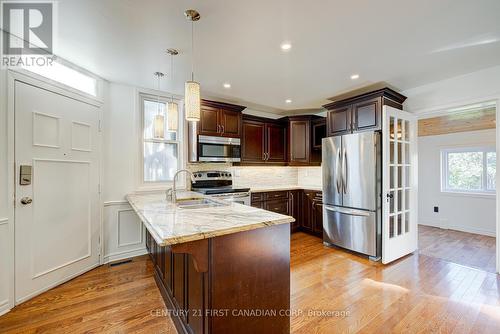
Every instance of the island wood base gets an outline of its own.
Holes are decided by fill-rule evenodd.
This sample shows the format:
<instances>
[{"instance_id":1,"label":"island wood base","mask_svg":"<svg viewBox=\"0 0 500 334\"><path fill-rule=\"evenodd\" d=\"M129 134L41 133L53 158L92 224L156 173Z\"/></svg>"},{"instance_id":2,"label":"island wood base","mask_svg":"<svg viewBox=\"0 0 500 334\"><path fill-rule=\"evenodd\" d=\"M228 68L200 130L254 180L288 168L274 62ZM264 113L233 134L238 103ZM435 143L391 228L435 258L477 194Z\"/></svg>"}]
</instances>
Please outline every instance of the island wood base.
<instances>
[{"instance_id":1,"label":"island wood base","mask_svg":"<svg viewBox=\"0 0 500 334\"><path fill-rule=\"evenodd\" d=\"M281 224L217 237L169 246L159 246L147 232L146 244L155 266L155 279L178 331L184 333L290 333L290 224Z\"/></svg>"}]
</instances>

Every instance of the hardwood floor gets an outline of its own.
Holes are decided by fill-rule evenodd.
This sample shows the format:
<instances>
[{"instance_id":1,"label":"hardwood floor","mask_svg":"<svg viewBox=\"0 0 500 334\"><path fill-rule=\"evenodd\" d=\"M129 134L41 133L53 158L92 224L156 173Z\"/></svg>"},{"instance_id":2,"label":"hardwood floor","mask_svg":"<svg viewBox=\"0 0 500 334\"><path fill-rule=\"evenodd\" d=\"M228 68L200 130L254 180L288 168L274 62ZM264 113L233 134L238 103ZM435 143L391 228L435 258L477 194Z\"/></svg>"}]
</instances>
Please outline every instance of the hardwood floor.
<instances>
[{"instance_id":1,"label":"hardwood floor","mask_svg":"<svg viewBox=\"0 0 500 334\"><path fill-rule=\"evenodd\" d=\"M153 266L147 255L133 258L133 262L113 267L106 265L97 268L40 295L16 307L10 312L0 318L0 333L173 333L177 333L173 324L169 317L159 316L153 316L165 308L164 303L153 277Z\"/></svg>"},{"instance_id":2,"label":"hardwood floor","mask_svg":"<svg viewBox=\"0 0 500 334\"><path fill-rule=\"evenodd\" d=\"M500 277L494 274L418 254L408 256L387 266L375 263L346 252L324 247L319 239L300 233L292 235L292 285L291 308L298 310L302 309L306 314L292 317L292 333L430 333L500 333ZM348 312L348 316L308 316L308 309L339 311Z\"/></svg>"},{"instance_id":3,"label":"hardwood floor","mask_svg":"<svg viewBox=\"0 0 500 334\"><path fill-rule=\"evenodd\" d=\"M291 304L292 310L291 327L293 333L429 333L500 333L500 278L495 274L463 266L420 254L410 255L388 266L384 266L353 254L341 250L324 247L320 239L303 233L292 234L291 260ZM0 318L0 333L7 333L69 333L176 333L170 318L154 315L163 309L164 305L153 278L151 262L145 257L138 257L131 263L114 267L102 266L25 303Z\"/></svg>"},{"instance_id":4,"label":"hardwood floor","mask_svg":"<svg viewBox=\"0 0 500 334\"><path fill-rule=\"evenodd\" d=\"M495 258L496 260L496 241L494 237L487 236L451 230L442 229L423 225L419 225L419 250L420 254L434 257L459 264L485 270L494 273L496 270Z\"/></svg>"}]
</instances>

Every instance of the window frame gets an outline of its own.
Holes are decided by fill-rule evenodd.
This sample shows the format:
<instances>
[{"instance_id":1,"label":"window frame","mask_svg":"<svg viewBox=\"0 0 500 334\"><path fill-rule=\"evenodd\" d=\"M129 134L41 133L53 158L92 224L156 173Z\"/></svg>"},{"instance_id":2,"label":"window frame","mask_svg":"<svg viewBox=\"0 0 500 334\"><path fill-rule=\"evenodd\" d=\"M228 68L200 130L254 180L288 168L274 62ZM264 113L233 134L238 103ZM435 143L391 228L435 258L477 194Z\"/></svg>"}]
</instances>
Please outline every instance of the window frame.
<instances>
[{"instance_id":1,"label":"window frame","mask_svg":"<svg viewBox=\"0 0 500 334\"><path fill-rule=\"evenodd\" d=\"M182 100L176 97L173 98L173 102L178 105L178 128L176 138L176 140L144 139L144 101L158 102L158 96L154 90L149 92L142 91L138 91L138 102L140 123L139 134L139 160L138 191L144 191L165 190L171 187L173 183L173 180L163 181L146 181L144 178L144 145L146 142L150 142L172 144L177 144L178 153L177 170L182 169L184 165L184 138L183 105ZM159 92L159 103L167 103L172 102L172 97L164 95L164 92ZM177 182L179 187L183 187L185 182L182 178L178 178Z\"/></svg>"},{"instance_id":2,"label":"window frame","mask_svg":"<svg viewBox=\"0 0 500 334\"><path fill-rule=\"evenodd\" d=\"M494 196L496 195L496 189L491 190L487 189L487 153L496 153L496 147L489 145L484 146L466 147L445 148L441 150L441 193L469 195ZM449 186L448 153L467 153L470 152L483 152L482 173L482 185L481 189L474 190L460 189L454 189Z\"/></svg>"}]
</instances>

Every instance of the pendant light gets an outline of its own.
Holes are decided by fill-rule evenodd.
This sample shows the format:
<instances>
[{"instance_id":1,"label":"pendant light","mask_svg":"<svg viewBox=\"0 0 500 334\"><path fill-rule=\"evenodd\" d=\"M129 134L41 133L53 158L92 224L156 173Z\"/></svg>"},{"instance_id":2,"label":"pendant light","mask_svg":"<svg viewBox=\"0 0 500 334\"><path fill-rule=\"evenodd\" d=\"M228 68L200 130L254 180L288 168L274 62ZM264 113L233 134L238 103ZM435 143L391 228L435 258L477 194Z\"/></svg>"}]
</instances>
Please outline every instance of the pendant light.
<instances>
[{"instance_id":1,"label":"pendant light","mask_svg":"<svg viewBox=\"0 0 500 334\"><path fill-rule=\"evenodd\" d=\"M161 113L160 100L159 94L160 88L160 82L161 78L165 75L161 72L155 72L154 74L157 78L158 85L157 86L158 93L157 98L157 114L155 115L154 122L154 138L157 139L163 139L165 135L164 120L164 116L162 112Z\"/></svg>"},{"instance_id":2,"label":"pendant light","mask_svg":"<svg viewBox=\"0 0 500 334\"><path fill-rule=\"evenodd\" d=\"M200 14L195 10L190 9L185 11L185 15L188 20L191 21L191 33L192 51L191 49L192 56L191 63L192 61L191 77L191 81L186 81L185 86L185 112L187 121L200 121L200 103L201 105L200 96L200 84L194 80L194 23L200 19Z\"/></svg>"},{"instance_id":3,"label":"pendant light","mask_svg":"<svg viewBox=\"0 0 500 334\"><path fill-rule=\"evenodd\" d=\"M178 107L177 103L174 103L174 98L173 91L174 81L173 62L174 56L179 54L176 49L168 49L167 52L170 56L171 60L171 92L172 90L171 101L167 105L167 131L178 131Z\"/></svg>"}]
</instances>

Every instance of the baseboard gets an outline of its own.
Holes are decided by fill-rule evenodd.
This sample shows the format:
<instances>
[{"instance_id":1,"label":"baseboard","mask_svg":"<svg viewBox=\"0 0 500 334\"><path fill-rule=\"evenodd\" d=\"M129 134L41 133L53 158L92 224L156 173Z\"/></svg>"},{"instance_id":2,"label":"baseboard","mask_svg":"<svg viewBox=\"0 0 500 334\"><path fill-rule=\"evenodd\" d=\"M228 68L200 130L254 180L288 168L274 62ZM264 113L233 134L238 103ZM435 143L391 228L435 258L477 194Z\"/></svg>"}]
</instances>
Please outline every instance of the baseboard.
<instances>
[{"instance_id":1,"label":"baseboard","mask_svg":"<svg viewBox=\"0 0 500 334\"><path fill-rule=\"evenodd\" d=\"M130 258L147 254L147 250L145 247L143 248L133 250L114 253L105 255L104 258L104 263L102 264L107 264L107 263L121 260Z\"/></svg>"},{"instance_id":2,"label":"baseboard","mask_svg":"<svg viewBox=\"0 0 500 334\"><path fill-rule=\"evenodd\" d=\"M446 229L446 226L444 226L438 222L432 221L427 221L423 220L425 221L419 221L418 225L422 225L427 226L441 228Z\"/></svg>"},{"instance_id":3,"label":"baseboard","mask_svg":"<svg viewBox=\"0 0 500 334\"><path fill-rule=\"evenodd\" d=\"M421 225L439 228L452 230L469 233L483 235L492 237L496 237L496 231L487 230L479 228L470 227L466 226L454 225L446 224L448 225L444 226L440 224L427 221L422 221L424 222L419 222L419 225Z\"/></svg>"},{"instance_id":4,"label":"baseboard","mask_svg":"<svg viewBox=\"0 0 500 334\"><path fill-rule=\"evenodd\" d=\"M478 228L470 227L466 226L450 225L448 229L455 230L470 233L483 235L487 236L496 237L496 231L494 231Z\"/></svg>"},{"instance_id":5,"label":"baseboard","mask_svg":"<svg viewBox=\"0 0 500 334\"><path fill-rule=\"evenodd\" d=\"M0 303L0 316L1 316L9 312L10 312L11 308L10 307L9 302L10 301L6 300Z\"/></svg>"}]
</instances>

